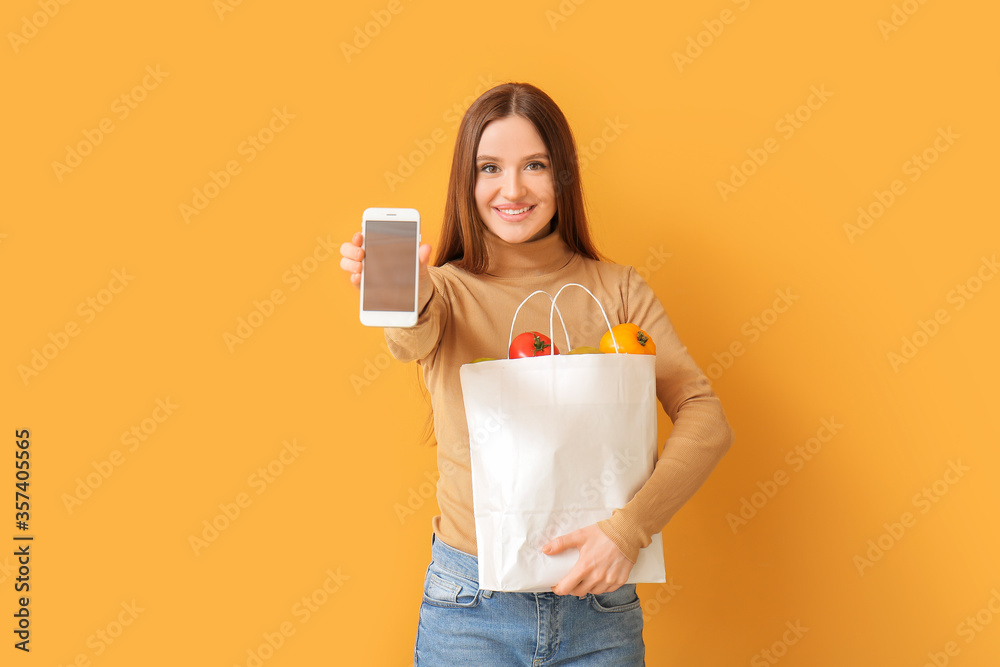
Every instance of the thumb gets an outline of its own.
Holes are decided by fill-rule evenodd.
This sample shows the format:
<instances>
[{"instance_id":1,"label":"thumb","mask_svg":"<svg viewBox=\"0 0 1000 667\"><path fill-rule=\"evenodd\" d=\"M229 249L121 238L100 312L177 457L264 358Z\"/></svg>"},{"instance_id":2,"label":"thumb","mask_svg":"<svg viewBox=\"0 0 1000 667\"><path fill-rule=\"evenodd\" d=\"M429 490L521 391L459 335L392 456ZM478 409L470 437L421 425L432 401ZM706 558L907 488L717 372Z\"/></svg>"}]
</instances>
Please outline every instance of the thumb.
<instances>
[{"instance_id":1,"label":"thumb","mask_svg":"<svg viewBox=\"0 0 1000 667\"><path fill-rule=\"evenodd\" d=\"M419 246L419 251L418 256L420 268L419 268L421 275L427 275L427 267L432 249L430 244L424 243Z\"/></svg>"},{"instance_id":2,"label":"thumb","mask_svg":"<svg viewBox=\"0 0 1000 667\"><path fill-rule=\"evenodd\" d=\"M552 540L542 547L542 551L547 554L550 555L558 554L567 548L572 547L577 545L576 532L554 538Z\"/></svg>"}]
</instances>

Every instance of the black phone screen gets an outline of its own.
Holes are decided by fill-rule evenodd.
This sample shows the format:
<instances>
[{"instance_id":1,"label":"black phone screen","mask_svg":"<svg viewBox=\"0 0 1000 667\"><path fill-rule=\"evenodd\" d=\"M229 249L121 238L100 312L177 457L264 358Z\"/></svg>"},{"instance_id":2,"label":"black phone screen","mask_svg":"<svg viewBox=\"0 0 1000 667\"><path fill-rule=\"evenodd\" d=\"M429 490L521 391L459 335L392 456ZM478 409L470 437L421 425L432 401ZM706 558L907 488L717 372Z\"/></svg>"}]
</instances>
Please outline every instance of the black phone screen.
<instances>
[{"instance_id":1,"label":"black phone screen","mask_svg":"<svg viewBox=\"0 0 1000 667\"><path fill-rule=\"evenodd\" d=\"M363 261L364 281L363 309L367 311L399 311L408 312L416 310L416 291L415 287L417 256L417 221L374 221L370 220L366 222L365 247L365 256Z\"/></svg>"}]
</instances>

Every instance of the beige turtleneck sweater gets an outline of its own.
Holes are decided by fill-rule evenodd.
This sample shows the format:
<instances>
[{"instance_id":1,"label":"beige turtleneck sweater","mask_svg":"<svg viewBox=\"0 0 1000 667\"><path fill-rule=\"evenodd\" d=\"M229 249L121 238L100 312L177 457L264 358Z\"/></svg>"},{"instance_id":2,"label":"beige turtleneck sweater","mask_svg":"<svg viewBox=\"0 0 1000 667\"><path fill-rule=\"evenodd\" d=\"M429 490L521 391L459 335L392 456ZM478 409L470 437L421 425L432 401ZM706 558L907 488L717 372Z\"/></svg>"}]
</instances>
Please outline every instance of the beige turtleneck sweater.
<instances>
[{"instance_id":1,"label":"beige turtleneck sweater","mask_svg":"<svg viewBox=\"0 0 1000 667\"><path fill-rule=\"evenodd\" d=\"M674 425L649 480L625 506L614 510L612 516L597 525L634 564L639 552L699 488L735 440L719 400L702 372L687 352L655 294L633 267L592 260L572 251L556 231L538 240L512 244L485 230L490 263L485 275L475 275L450 265L428 267L430 281L420 285L418 322L413 328L385 328L387 346L396 359L420 363L431 396L440 476L436 487L440 514L432 518L432 529L443 542L471 555L477 554L470 461L469 437L459 376L459 366L480 357L506 358L512 316L523 299L538 288L554 295L568 281L583 284L600 300L612 325L631 321L648 333L656 345L656 396ZM597 345L607 326L594 300L581 289L567 289L558 300L573 346ZM529 300L520 311L513 333L530 330L547 331L551 301L540 295ZM566 353L557 317L554 343Z\"/></svg>"}]
</instances>

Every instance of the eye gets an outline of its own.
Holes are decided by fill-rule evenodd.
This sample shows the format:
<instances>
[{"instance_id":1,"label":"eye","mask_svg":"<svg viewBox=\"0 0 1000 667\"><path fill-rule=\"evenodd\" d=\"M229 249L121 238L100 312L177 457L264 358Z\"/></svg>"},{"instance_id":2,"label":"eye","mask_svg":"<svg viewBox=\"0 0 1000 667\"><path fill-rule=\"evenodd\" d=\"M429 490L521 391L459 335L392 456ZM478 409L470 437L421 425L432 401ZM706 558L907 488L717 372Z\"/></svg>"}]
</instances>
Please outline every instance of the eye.
<instances>
[{"instance_id":1,"label":"eye","mask_svg":"<svg viewBox=\"0 0 1000 667\"><path fill-rule=\"evenodd\" d=\"M539 170L547 168L547 165L541 162L537 161L533 161L528 164L527 167L530 170Z\"/></svg>"},{"instance_id":2,"label":"eye","mask_svg":"<svg viewBox=\"0 0 1000 667\"><path fill-rule=\"evenodd\" d=\"M485 173L492 174L497 173L498 167L491 163L487 163L480 167L480 171Z\"/></svg>"}]
</instances>

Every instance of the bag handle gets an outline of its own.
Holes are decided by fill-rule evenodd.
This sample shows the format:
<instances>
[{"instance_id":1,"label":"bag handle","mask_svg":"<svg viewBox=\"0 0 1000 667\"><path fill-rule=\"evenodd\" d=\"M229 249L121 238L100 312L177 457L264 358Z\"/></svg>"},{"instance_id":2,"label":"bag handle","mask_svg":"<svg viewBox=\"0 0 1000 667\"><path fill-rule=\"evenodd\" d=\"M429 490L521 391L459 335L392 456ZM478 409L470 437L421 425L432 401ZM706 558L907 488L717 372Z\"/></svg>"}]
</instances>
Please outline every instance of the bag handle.
<instances>
[{"instance_id":1,"label":"bag handle","mask_svg":"<svg viewBox=\"0 0 1000 667\"><path fill-rule=\"evenodd\" d=\"M537 294L544 294L549 297L552 304L550 311L550 331L549 338L552 339L553 328L552 313L552 308L559 313L560 321L562 325L567 344L572 349L565 323L561 314L556 307L554 298L544 290L536 290L527 296L520 304L516 310L512 320L508 343L508 360L510 357L510 349L513 339L513 331L517 316L521 308L531 297Z\"/></svg>"},{"instance_id":2,"label":"bag handle","mask_svg":"<svg viewBox=\"0 0 1000 667\"><path fill-rule=\"evenodd\" d=\"M617 341L614 337L611 325L604 308L600 301L593 294L588 288L583 285L576 283L566 283L557 292L555 297L550 297L552 300L552 309L550 309L550 339L552 334L553 322L552 318L553 310L558 311L555 303L559 296L566 287L574 286L579 287L588 293L592 297L599 307L604 318L609 332L612 333L611 339L616 353L621 353ZM569 344L569 340L567 335L567 344ZM562 317L560 312L560 319L562 322ZM563 322L563 327L565 331L565 325Z\"/></svg>"}]
</instances>

